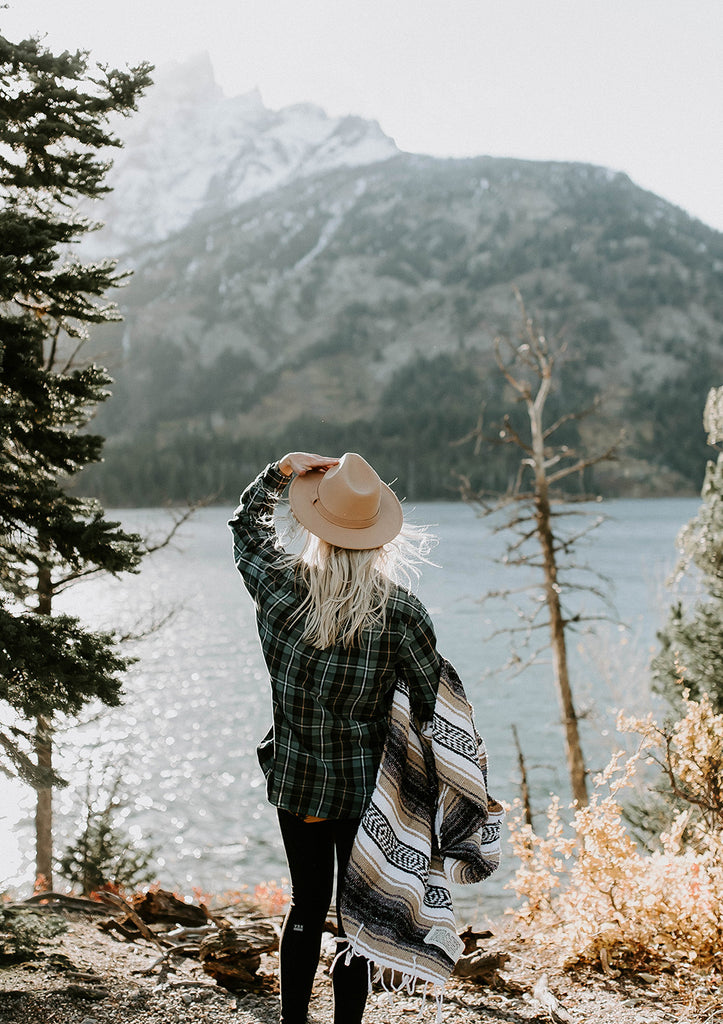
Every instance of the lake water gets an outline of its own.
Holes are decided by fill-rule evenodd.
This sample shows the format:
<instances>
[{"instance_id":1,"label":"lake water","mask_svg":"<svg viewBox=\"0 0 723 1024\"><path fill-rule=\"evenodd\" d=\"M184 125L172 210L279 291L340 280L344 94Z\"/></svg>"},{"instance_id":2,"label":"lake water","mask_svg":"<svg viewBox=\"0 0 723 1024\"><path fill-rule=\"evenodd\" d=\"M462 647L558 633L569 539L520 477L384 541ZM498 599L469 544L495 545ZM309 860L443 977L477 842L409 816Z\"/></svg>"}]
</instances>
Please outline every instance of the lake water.
<instances>
[{"instance_id":1,"label":"lake water","mask_svg":"<svg viewBox=\"0 0 723 1024\"><path fill-rule=\"evenodd\" d=\"M171 621L132 648L139 660L127 676L125 705L58 736L58 765L72 785L57 795L57 851L67 844L80 814L87 779L122 772L123 826L133 838L158 848L157 873L162 883L190 894L193 887L217 893L287 876L274 811L267 804L254 750L270 721L269 693L250 603L232 561L230 536L225 524L231 509L217 507L200 510L172 545L150 557L139 576L87 582L63 597L62 608L83 616L95 626L133 632L173 610ZM417 591L434 619L441 652L454 664L463 679L490 756L490 790L506 802L518 795L519 779L511 729L516 724L530 774L533 808L541 813L551 792L568 793L559 713L550 664L540 664L513 678L500 670L510 654L510 635L491 636L500 625L512 621L499 600L478 601L485 592L521 584L515 570L496 564L504 541L466 505L433 503L416 505L410 519L431 525L440 542L432 555L439 568L427 567ZM647 666L671 599L663 584L675 561L675 536L699 505L696 499L614 500L601 508L609 517L576 554L609 577L619 622L597 622L575 634L571 646L572 676L579 711L586 712L582 741L590 769L600 769L621 740L614 733L614 708L643 711L650 707ZM31 878L31 793L15 782L1 780L0 884L26 887ZM498 914L512 898L503 888L515 864L507 851L502 869L487 883L456 893L460 918ZM158 534L169 520L165 511L132 510L115 514L128 528Z\"/></svg>"}]
</instances>

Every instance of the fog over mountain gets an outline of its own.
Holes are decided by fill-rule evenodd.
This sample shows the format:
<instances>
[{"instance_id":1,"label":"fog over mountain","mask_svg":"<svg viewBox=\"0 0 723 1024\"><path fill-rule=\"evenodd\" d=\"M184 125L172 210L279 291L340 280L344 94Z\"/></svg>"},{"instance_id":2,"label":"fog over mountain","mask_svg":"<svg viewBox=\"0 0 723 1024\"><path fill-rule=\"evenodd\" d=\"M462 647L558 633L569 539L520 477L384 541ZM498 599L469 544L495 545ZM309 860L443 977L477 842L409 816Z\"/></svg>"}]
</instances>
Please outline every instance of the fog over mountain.
<instances>
[{"instance_id":1,"label":"fog over mountain","mask_svg":"<svg viewBox=\"0 0 723 1024\"><path fill-rule=\"evenodd\" d=\"M134 118L117 126L126 146L113 156L113 166L107 181L114 191L93 211L107 226L89 238L93 253L124 252L163 240L195 219L216 216L268 191L300 178L341 166L358 166L383 160L399 152L377 124L354 117L331 118L313 104L298 104L275 112L265 107L258 91L227 99L215 81L209 57L203 54L186 63L162 68L156 75L156 81Z\"/></svg>"},{"instance_id":2,"label":"fog over mountain","mask_svg":"<svg viewBox=\"0 0 723 1024\"><path fill-rule=\"evenodd\" d=\"M629 440L625 459L596 480L607 494L689 493L699 488L706 452L700 417L707 389L723 378L723 236L620 175L591 165L490 158L447 160L401 153L375 123L351 117L334 119L308 104L270 112L257 94L228 99L220 94L206 59L200 59L160 77L136 119L122 126L126 144L111 173L112 195L93 211L108 224L92 238L95 254L120 255L136 274L119 296L125 324L97 332L95 343L116 378L114 396L99 415L98 426L109 438L106 461L86 481L110 502L148 502L210 493L232 501L245 477L285 447L360 450L410 498L455 496L455 472L470 471L478 480L504 487L512 467L495 453L475 460L470 446L456 444L476 424L482 402L491 425L508 402L492 358L493 338L516 330L515 286L549 335L563 332L568 352L554 406L559 410L583 407L599 392L607 397L601 413L582 427L584 441L612 437L624 425Z\"/></svg>"}]
</instances>

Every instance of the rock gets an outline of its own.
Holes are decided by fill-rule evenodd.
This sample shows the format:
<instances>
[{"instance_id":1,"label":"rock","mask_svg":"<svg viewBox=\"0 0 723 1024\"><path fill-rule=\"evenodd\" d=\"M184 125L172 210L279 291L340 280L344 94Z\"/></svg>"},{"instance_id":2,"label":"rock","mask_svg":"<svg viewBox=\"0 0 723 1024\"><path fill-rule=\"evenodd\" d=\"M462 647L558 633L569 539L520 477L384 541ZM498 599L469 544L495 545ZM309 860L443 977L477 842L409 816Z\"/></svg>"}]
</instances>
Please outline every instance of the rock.
<instances>
[{"instance_id":1,"label":"rock","mask_svg":"<svg viewBox=\"0 0 723 1024\"><path fill-rule=\"evenodd\" d=\"M101 986L90 986L78 984L68 984L64 990L67 995L76 998L85 999L91 1001L99 1001L105 998L109 995L109 991Z\"/></svg>"}]
</instances>

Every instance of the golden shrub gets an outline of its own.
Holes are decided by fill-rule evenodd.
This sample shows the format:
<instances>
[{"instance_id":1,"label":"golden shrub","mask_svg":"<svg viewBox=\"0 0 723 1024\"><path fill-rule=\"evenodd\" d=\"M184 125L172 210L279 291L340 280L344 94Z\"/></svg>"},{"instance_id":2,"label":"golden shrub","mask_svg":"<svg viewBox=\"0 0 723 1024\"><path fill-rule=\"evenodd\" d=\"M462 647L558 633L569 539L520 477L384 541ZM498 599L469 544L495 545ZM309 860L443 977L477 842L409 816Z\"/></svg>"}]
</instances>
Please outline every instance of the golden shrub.
<instances>
[{"instance_id":1,"label":"golden shrub","mask_svg":"<svg viewBox=\"0 0 723 1024\"><path fill-rule=\"evenodd\" d=\"M559 800L554 798L548 809L547 833L539 837L523 821L519 801L510 810L510 832L520 866L511 885L524 902L517 915L532 927L539 941L555 945L567 959L637 964L652 959L692 963L706 969L723 970L723 716L715 714L706 695L698 702L685 699L685 715L672 728L661 727L649 716L643 719L620 718L619 729L640 735L640 749L630 758L619 751L598 778L588 807L569 806L569 826L564 823ZM620 793L630 786L643 760L660 764L674 791L688 806L659 838L659 849L652 853L639 849L626 827Z\"/></svg>"}]
</instances>

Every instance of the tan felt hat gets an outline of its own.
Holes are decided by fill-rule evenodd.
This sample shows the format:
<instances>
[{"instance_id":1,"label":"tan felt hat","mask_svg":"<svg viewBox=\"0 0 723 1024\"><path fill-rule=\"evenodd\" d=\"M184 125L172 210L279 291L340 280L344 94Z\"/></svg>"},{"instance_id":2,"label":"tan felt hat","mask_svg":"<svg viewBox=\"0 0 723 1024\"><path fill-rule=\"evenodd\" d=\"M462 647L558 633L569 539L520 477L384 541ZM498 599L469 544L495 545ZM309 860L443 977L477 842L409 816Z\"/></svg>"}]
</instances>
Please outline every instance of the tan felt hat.
<instances>
[{"instance_id":1,"label":"tan felt hat","mask_svg":"<svg viewBox=\"0 0 723 1024\"><path fill-rule=\"evenodd\" d=\"M356 550L380 547L398 535L403 525L403 514L401 504L391 489L383 483L373 468L357 453L346 453L337 464L325 471L314 470L295 477L290 486L289 499L292 511L297 520L314 535L336 546Z\"/></svg>"}]
</instances>

